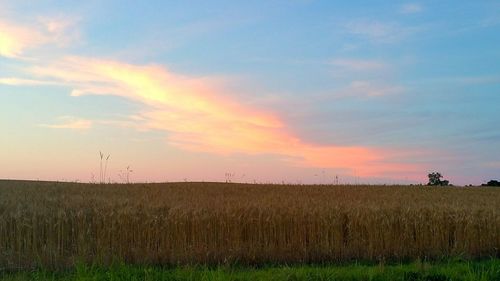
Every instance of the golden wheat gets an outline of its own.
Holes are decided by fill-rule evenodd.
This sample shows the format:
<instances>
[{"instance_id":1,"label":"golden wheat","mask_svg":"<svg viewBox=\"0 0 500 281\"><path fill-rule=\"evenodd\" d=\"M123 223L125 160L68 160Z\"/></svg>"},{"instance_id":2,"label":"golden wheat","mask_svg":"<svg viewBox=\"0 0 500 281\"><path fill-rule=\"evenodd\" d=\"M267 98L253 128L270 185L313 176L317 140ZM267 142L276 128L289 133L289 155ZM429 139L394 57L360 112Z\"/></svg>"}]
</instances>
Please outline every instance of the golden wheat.
<instances>
[{"instance_id":1,"label":"golden wheat","mask_svg":"<svg viewBox=\"0 0 500 281\"><path fill-rule=\"evenodd\" d=\"M71 266L78 260L108 264L115 259L137 264L179 264L192 263L215 264L236 262L247 264L345 261L350 260L396 260L453 256L473 257L500 256L500 189L488 188L447 188L380 186L303 186L191 183L109 185L37 182L0 181L0 268L61 267Z\"/></svg>"}]
</instances>

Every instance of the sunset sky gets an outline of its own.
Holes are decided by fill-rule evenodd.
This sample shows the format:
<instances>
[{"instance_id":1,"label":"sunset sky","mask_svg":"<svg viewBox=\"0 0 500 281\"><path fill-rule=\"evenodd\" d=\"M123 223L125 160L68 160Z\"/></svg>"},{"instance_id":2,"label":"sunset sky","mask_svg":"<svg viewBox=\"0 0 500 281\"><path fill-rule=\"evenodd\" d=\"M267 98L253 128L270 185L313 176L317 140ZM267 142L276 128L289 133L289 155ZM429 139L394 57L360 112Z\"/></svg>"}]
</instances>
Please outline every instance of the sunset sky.
<instances>
[{"instance_id":1,"label":"sunset sky","mask_svg":"<svg viewBox=\"0 0 500 281\"><path fill-rule=\"evenodd\" d=\"M453 184L480 184L500 177L500 1L317 1L311 0L261 1L0 1L0 178L80 181L88 182L99 178L99 150L109 157L106 180L122 182L127 165L133 170L131 181L224 181L230 172L232 181L251 182L332 183L337 175L341 183L425 183L428 172L439 171Z\"/></svg>"}]
</instances>

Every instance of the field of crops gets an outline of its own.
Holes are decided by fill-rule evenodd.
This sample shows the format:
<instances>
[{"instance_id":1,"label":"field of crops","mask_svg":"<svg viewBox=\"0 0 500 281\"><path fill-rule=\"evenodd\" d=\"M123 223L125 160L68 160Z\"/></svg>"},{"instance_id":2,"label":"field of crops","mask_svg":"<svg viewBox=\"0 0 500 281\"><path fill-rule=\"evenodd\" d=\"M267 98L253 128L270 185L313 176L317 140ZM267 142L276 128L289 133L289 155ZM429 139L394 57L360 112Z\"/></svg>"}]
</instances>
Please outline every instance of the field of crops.
<instances>
[{"instance_id":1,"label":"field of crops","mask_svg":"<svg viewBox=\"0 0 500 281\"><path fill-rule=\"evenodd\" d=\"M79 261L107 264L115 260L136 264L245 264L339 262L355 260L377 261L427 259L455 256L466 258L500 256L500 188L490 188L363 186L307 186L206 183L187 183L116 185L38 182L0 181L0 268L29 268L39 265L49 268L68 267Z\"/></svg>"}]
</instances>

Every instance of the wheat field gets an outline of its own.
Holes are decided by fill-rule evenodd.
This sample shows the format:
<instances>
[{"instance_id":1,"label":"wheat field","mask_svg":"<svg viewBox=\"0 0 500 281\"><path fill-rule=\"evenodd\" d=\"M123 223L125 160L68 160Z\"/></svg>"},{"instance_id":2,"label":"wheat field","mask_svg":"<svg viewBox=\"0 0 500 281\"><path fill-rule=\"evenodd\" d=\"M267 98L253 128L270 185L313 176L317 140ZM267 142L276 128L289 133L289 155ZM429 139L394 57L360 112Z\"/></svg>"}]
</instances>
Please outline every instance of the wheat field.
<instances>
[{"instance_id":1,"label":"wheat field","mask_svg":"<svg viewBox=\"0 0 500 281\"><path fill-rule=\"evenodd\" d=\"M500 256L500 189L490 188L429 187L423 186L342 186L266 185L209 183L121 184L88 184L20 181L0 181L0 268L7 269L33 268L39 266L50 268L63 268L71 266L80 261L91 263L107 264L117 260L132 264L165 265L192 264L279 264L358 261L377 261L427 259L459 256L466 258Z\"/></svg>"}]
</instances>

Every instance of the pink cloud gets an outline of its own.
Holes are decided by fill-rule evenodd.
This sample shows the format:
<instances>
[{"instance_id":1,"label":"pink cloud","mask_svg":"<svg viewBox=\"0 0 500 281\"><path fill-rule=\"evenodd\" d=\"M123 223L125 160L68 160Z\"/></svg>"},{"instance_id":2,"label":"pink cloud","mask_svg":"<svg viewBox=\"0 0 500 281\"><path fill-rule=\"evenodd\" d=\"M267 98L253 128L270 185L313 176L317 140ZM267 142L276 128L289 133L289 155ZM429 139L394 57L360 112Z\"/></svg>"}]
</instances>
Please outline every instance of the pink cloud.
<instances>
[{"instance_id":1,"label":"pink cloud","mask_svg":"<svg viewBox=\"0 0 500 281\"><path fill-rule=\"evenodd\" d=\"M94 94L103 95L113 95L140 102L146 106L146 110L139 115L144 127L151 130L161 130L169 133L168 143L186 150L209 152L219 154L241 153L248 154L265 154L280 155L283 160L295 165L307 167L334 168L356 170L357 176L376 176L381 173L416 170L415 166L390 163L386 161L394 152L360 146L321 145L305 142L298 136L294 135L276 114L253 107L243 105L231 97L231 93L226 92L211 78L194 78L176 74L163 67L155 65L140 66L114 61L75 57L68 57L54 63L30 68L30 72L39 79L49 79L64 83L71 87L73 96Z\"/></svg>"},{"instance_id":2,"label":"pink cloud","mask_svg":"<svg viewBox=\"0 0 500 281\"><path fill-rule=\"evenodd\" d=\"M35 61L25 69L28 78L9 77L0 79L0 84L15 85L60 85L71 87L71 96L94 95L113 95L141 103L145 109L133 119L134 127L141 126L140 130L159 130L168 132L168 144L190 151L200 151L218 154L230 154L235 153L257 155L267 154L279 156L282 160L299 167L309 167L332 168L355 171L358 176L375 176L389 172L397 173L413 171L418 167L388 161L397 152L361 146L322 145L306 142L292 132L287 125L275 113L266 111L259 108L245 105L236 99L234 94L221 87L220 79L209 77L192 77L180 75L158 65L134 65L118 61L78 57L67 57L47 62L41 60ZM40 19L36 26L14 24L0 20L0 57L21 58L27 50L49 44L57 46L65 45L72 37L68 35L73 22L62 19ZM349 92L358 92L370 96L375 96L399 91L400 89L371 84L365 81L355 81L350 85ZM374 61L350 60L336 60L333 64L354 71L375 71L385 68L384 64ZM71 117L63 117L60 123L39 125L46 128L61 129L86 130L92 127L93 121Z\"/></svg>"},{"instance_id":3,"label":"pink cloud","mask_svg":"<svg viewBox=\"0 0 500 281\"><path fill-rule=\"evenodd\" d=\"M28 50L37 48L43 45L50 44L58 46L66 46L78 38L78 34L73 27L75 22L72 20L60 18L44 18L35 23L23 24L15 23L4 19L0 19L0 56L12 58L20 58Z\"/></svg>"},{"instance_id":4,"label":"pink cloud","mask_svg":"<svg viewBox=\"0 0 500 281\"><path fill-rule=\"evenodd\" d=\"M1 20L0 21L0 56L14 58L18 57L22 54L25 49L30 48L34 46L42 44L46 42L46 38L40 33L28 27L23 26L14 24Z\"/></svg>"}]
</instances>

